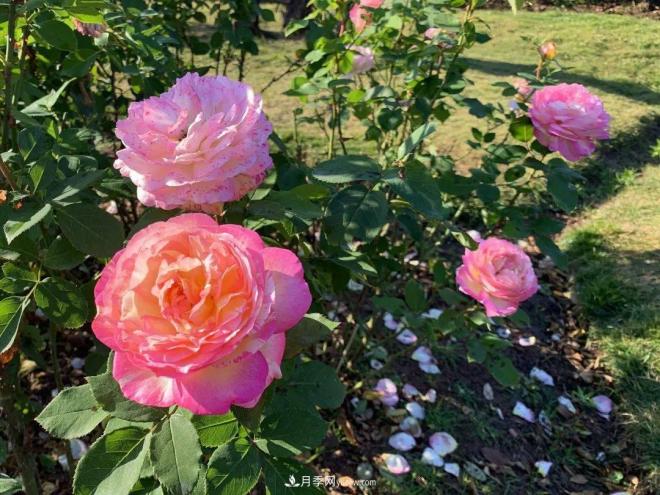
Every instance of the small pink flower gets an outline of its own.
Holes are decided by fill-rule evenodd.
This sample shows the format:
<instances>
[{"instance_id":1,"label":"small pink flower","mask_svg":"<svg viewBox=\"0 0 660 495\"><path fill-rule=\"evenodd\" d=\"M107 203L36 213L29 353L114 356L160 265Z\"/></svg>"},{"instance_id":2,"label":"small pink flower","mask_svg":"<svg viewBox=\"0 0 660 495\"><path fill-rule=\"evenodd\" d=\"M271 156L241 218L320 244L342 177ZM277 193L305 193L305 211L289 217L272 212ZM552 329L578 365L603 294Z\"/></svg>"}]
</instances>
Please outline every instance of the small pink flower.
<instances>
[{"instance_id":1,"label":"small pink flower","mask_svg":"<svg viewBox=\"0 0 660 495\"><path fill-rule=\"evenodd\" d=\"M179 405L197 414L225 414L232 404L248 408L255 406L268 385L279 376L285 345L285 332L299 322L311 304L311 296L300 261L290 250L266 246L255 232L237 225L219 225L208 215L191 213L149 225L130 239L125 248L117 253L103 270L95 289L97 314L91 326L97 338L115 352L112 372L125 396L140 404L165 407Z\"/></svg>"},{"instance_id":2,"label":"small pink flower","mask_svg":"<svg viewBox=\"0 0 660 495\"><path fill-rule=\"evenodd\" d=\"M534 133L539 142L553 151L557 151L568 160L576 161L589 155L594 152L597 140L609 139L609 130L610 115L606 112L600 99L591 93L583 86L579 84L562 84L549 86L535 92L531 100L531 108L529 112L534 128Z\"/></svg>"},{"instance_id":3,"label":"small pink flower","mask_svg":"<svg viewBox=\"0 0 660 495\"><path fill-rule=\"evenodd\" d=\"M505 240L496 238L490 238L480 242L478 248L474 251L466 249L462 258L463 263L457 270L456 279L461 291L483 304L489 317L511 315L516 311L520 303L535 294L538 289L538 283L532 267L531 260L520 247Z\"/></svg>"},{"instance_id":4,"label":"small pink flower","mask_svg":"<svg viewBox=\"0 0 660 495\"><path fill-rule=\"evenodd\" d=\"M371 12L366 8L376 9L381 7L384 1L385 0L361 0L357 3L349 10L349 17L355 28L358 33L362 32L371 21Z\"/></svg>"},{"instance_id":5,"label":"small pink flower","mask_svg":"<svg viewBox=\"0 0 660 495\"><path fill-rule=\"evenodd\" d=\"M351 73L352 75L361 74L369 71L374 68L375 63L375 59L373 51L368 47L361 46L357 46L352 48L352 49L356 54L353 59L353 67Z\"/></svg>"},{"instance_id":6,"label":"small pink flower","mask_svg":"<svg viewBox=\"0 0 660 495\"><path fill-rule=\"evenodd\" d=\"M104 34L107 28L104 24L90 23L83 22L76 18L73 18L72 21L75 28L78 32L85 36L93 37L98 38Z\"/></svg>"},{"instance_id":7,"label":"small pink flower","mask_svg":"<svg viewBox=\"0 0 660 495\"><path fill-rule=\"evenodd\" d=\"M440 29L442 28L428 28L424 33L425 38L431 40L433 39L444 30Z\"/></svg>"},{"instance_id":8,"label":"small pink flower","mask_svg":"<svg viewBox=\"0 0 660 495\"><path fill-rule=\"evenodd\" d=\"M116 134L126 147L118 152L114 166L137 186L138 199L145 205L166 209L182 208L217 213L222 210L222 203L237 200L260 184L273 163L269 155L268 139L273 128L263 112L261 98L249 85L222 77L203 77L191 72L178 80L165 94L130 104L127 117L117 123Z\"/></svg>"}]
</instances>

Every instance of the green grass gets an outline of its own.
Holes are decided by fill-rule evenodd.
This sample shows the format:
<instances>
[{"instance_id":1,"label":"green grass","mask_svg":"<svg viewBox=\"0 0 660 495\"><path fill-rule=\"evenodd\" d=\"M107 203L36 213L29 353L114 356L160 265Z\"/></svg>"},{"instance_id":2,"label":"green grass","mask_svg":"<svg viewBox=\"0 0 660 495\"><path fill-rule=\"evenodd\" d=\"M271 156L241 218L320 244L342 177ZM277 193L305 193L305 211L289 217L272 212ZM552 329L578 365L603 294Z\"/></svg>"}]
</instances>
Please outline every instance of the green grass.
<instances>
[{"instance_id":1,"label":"green grass","mask_svg":"<svg viewBox=\"0 0 660 495\"><path fill-rule=\"evenodd\" d=\"M545 40L555 40L559 49L558 63L565 69L557 78L566 82L580 82L601 97L612 118L613 139L591 160L579 165L587 180L581 191L586 206L573 226L563 234L561 242L568 252L576 285L576 296L591 321L591 342L605 352L607 364L616 378L615 389L631 443L637 451L637 460L653 472L646 483L660 488L660 315L659 308L660 252L660 170L650 151L660 133L660 24L654 20L624 16L556 12L511 14L504 11L484 11L478 16L490 29L494 40L467 51L471 83L464 96L478 97L484 102L506 102L491 84L501 79L511 81L517 72L532 70L537 60L536 45ZM302 45L295 41L269 41L262 43L260 55L248 61L247 80L259 90L288 65L290 54ZM471 127L480 123L459 107L436 135L434 144L437 151L463 157L458 166L474 166L474 156L466 145ZM289 86L293 73L274 83L264 95L265 108L282 136L290 136L293 128L292 111L298 101L281 95ZM324 141L318 129L305 124L301 129L306 148L313 157ZM351 146L360 149L363 129L354 123L346 132L355 138Z\"/></svg>"}]
</instances>

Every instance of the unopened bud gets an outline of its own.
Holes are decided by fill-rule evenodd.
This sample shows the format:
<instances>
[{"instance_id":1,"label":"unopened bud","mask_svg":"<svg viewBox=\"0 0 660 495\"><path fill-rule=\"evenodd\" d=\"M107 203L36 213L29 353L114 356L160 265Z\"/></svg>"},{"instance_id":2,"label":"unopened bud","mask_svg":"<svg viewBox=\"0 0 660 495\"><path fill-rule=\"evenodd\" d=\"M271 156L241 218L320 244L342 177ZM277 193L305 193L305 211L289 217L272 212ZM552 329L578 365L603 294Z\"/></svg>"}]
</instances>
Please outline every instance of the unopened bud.
<instances>
[{"instance_id":1,"label":"unopened bud","mask_svg":"<svg viewBox=\"0 0 660 495\"><path fill-rule=\"evenodd\" d=\"M557 53L557 47L555 43L551 41L547 41L539 46L538 51L541 56L544 60L552 60L556 57Z\"/></svg>"}]
</instances>

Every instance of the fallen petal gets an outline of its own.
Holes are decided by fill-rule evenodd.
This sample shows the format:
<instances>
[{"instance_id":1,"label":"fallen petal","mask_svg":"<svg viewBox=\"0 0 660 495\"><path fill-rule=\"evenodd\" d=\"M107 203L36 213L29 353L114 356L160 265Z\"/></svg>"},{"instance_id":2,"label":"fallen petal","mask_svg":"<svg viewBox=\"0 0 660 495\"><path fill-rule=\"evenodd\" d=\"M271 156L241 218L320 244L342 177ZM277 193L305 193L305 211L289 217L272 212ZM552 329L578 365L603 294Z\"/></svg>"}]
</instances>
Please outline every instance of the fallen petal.
<instances>
[{"instance_id":1,"label":"fallen petal","mask_svg":"<svg viewBox=\"0 0 660 495\"><path fill-rule=\"evenodd\" d=\"M535 423L535 413L524 404L518 401L515 405L513 410L513 414L531 423Z\"/></svg>"},{"instance_id":2,"label":"fallen petal","mask_svg":"<svg viewBox=\"0 0 660 495\"><path fill-rule=\"evenodd\" d=\"M496 334L501 338L505 339L509 339L511 335L511 330L505 327L497 327L496 330Z\"/></svg>"},{"instance_id":3,"label":"fallen petal","mask_svg":"<svg viewBox=\"0 0 660 495\"><path fill-rule=\"evenodd\" d=\"M574 414L577 412L577 411L571 400L567 397L563 395L558 398L558 400L559 404L563 406L565 409Z\"/></svg>"},{"instance_id":4,"label":"fallen petal","mask_svg":"<svg viewBox=\"0 0 660 495\"><path fill-rule=\"evenodd\" d=\"M401 430L409 433L415 437L420 437L422 434L422 429L420 424L417 418L411 416L407 416L401 423L400 426Z\"/></svg>"},{"instance_id":5,"label":"fallen petal","mask_svg":"<svg viewBox=\"0 0 660 495\"><path fill-rule=\"evenodd\" d=\"M419 366L421 370L428 374L439 374L440 370L436 364L430 363L419 363Z\"/></svg>"},{"instance_id":6,"label":"fallen petal","mask_svg":"<svg viewBox=\"0 0 660 495\"><path fill-rule=\"evenodd\" d=\"M434 358L430 349L424 346L420 346L414 351L412 355L412 359L421 363L428 363L432 362Z\"/></svg>"},{"instance_id":7,"label":"fallen petal","mask_svg":"<svg viewBox=\"0 0 660 495\"><path fill-rule=\"evenodd\" d=\"M426 394L422 395L421 398L423 400L431 403L435 403L437 399L437 393L435 389L429 389Z\"/></svg>"},{"instance_id":8,"label":"fallen petal","mask_svg":"<svg viewBox=\"0 0 660 495\"><path fill-rule=\"evenodd\" d=\"M72 456L74 460L78 460L82 458L84 454L88 452L88 447L86 443L79 439L73 439L69 441L71 450Z\"/></svg>"},{"instance_id":9,"label":"fallen petal","mask_svg":"<svg viewBox=\"0 0 660 495\"><path fill-rule=\"evenodd\" d=\"M406 459L402 456L398 454L383 454L382 457L384 461L386 469L391 473L395 475L400 475L408 473L410 470L410 466Z\"/></svg>"},{"instance_id":10,"label":"fallen petal","mask_svg":"<svg viewBox=\"0 0 660 495\"><path fill-rule=\"evenodd\" d=\"M494 400L494 393L492 387L489 383L485 383L483 386L483 395L486 400L490 401Z\"/></svg>"},{"instance_id":11,"label":"fallen petal","mask_svg":"<svg viewBox=\"0 0 660 495\"><path fill-rule=\"evenodd\" d=\"M520 337L518 341L518 344L523 347L527 347L534 346L536 342L536 337L532 336L528 337Z\"/></svg>"},{"instance_id":12,"label":"fallen petal","mask_svg":"<svg viewBox=\"0 0 660 495\"><path fill-rule=\"evenodd\" d=\"M395 384L391 380L387 378L383 378L378 381L376 386L374 389L380 396L380 400L384 405L389 406L395 406L399 399L397 392L397 388Z\"/></svg>"},{"instance_id":13,"label":"fallen petal","mask_svg":"<svg viewBox=\"0 0 660 495\"><path fill-rule=\"evenodd\" d=\"M360 292L364 289L364 285L361 284L351 279L348 283L347 286L349 290L356 292Z\"/></svg>"},{"instance_id":14,"label":"fallen petal","mask_svg":"<svg viewBox=\"0 0 660 495\"><path fill-rule=\"evenodd\" d=\"M376 359L372 359L371 358L370 363L371 368L377 371L382 369L384 366L384 364L378 360Z\"/></svg>"},{"instance_id":15,"label":"fallen petal","mask_svg":"<svg viewBox=\"0 0 660 495\"><path fill-rule=\"evenodd\" d=\"M530 377L535 379L545 385L549 386L553 386L555 385L553 377L545 371L537 367L533 367L530 373Z\"/></svg>"},{"instance_id":16,"label":"fallen petal","mask_svg":"<svg viewBox=\"0 0 660 495\"><path fill-rule=\"evenodd\" d=\"M423 407L419 403L415 402L409 402L405 407L408 412L415 418L421 420L425 419L425 411Z\"/></svg>"},{"instance_id":17,"label":"fallen petal","mask_svg":"<svg viewBox=\"0 0 660 495\"><path fill-rule=\"evenodd\" d=\"M447 463L445 464L444 465L444 471L456 477L459 477L460 473L460 466L456 463Z\"/></svg>"},{"instance_id":18,"label":"fallen petal","mask_svg":"<svg viewBox=\"0 0 660 495\"><path fill-rule=\"evenodd\" d=\"M547 461L542 460L535 462L535 468L536 466L538 472L542 477L546 477L548 474L553 464L554 463Z\"/></svg>"},{"instance_id":19,"label":"fallen petal","mask_svg":"<svg viewBox=\"0 0 660 495\"><path fill-rule=\"evenodd\" d=\"M411 345L417 342L418 338L413 332L408 329L405 329L397 335L396 340L405 345Z\"/></svg>"},{"instance_id":20,"label":"fallen petal","mask_svg":"<svg viewBox=\"0 0 660 495\"><path fill-rule=\"evenodd\" d=\"M388 442L390 446L397 450L404 451L408 451L412 449L416 446L416 442L413 436L406 432L400 432L395 434L390 437Z\"/></svg>"},{"instance_id":21,"label":"fallen petal","mask_svg":"<svg viewBox=\"0 0 660 495\"><path fill-rule=\"evenodd\" d=\"M383 319L385 327L393 331L397 330L399 323L394 320L393 316L389 313L385 313Z\"/></svg>"},{"instance_id":22,"label":"fallen petal","mask_svg":"<svg viewBox=\"0 0 660 495\"><path fill-rule=\"evenodd\" d=\"M409 399L420 394L419 390L414 386L411 384L406 383L403 388L402 390L404 397L409 398Z\"/></svg>"},{"instance_id":23,"label":"fallen petal","mask_svg":"<svg viewBox=\"0 0 660 495\"><path fill-rule=\"evenodd\" d=\"M442 315L443 311L442 309L434 308L433 308L428 311L421 314L422 318L431 319L436 319L436 320Z\"/></svg>"},{"instance_id":24,"label":"fallen petal","mask_svg":"<svg viewBox=\"0 0 660 495\"><path fill-rule=\"evenodd\" d=\"M608 415L612 412L613 406L613 401L608 397L603 395L599 395L592 398L592 402L596 408L601 414Z\"/></svg>"},{"instance_id":25,"label":"fallen petal","mask_svg":"<svg viewBox=\"0 0 660 495\"><path fill-rule=\"evenodd\" d=\"M458 446L458 444L454 437L448 433L444 432L440 432L432 435L429 440L429 443L432 449L439 455L443 457L455 451Z\"/></svg>"},{"instance_id":26,"label":"fallen petal","mask_svg":"<svg viewBox=\"0 0 660 495\"><path fill-rule=\"evenodd\" d=\"M85 364L85 358L75 357L71 359L71 365L73 369L75 369L79 370L83 368Z\"/></svg>"},{"instance_id":27,"label":"fallen petal","mask_svg":"<svg viewBox=\"0 0 660 495\"><path fill-rule=\"evenodd\" d=\"M444 465L444 461L442 457L437 454L432 448L427 447L423 452L421 459L423 463L431 465L437 467L441 467Z\"/></svg>"}]
</instances>

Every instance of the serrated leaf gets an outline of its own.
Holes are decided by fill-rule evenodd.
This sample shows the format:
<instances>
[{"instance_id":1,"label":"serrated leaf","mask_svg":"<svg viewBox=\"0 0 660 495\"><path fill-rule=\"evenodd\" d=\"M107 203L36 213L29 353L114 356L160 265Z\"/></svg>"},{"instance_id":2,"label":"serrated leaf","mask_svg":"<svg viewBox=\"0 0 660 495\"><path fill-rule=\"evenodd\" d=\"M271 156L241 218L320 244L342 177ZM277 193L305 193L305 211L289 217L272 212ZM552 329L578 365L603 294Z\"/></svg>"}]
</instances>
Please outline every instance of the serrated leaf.
<instances>
[{"instance_id":1,"label":"serrated leaf","mask_svg":"<svg viewBox=\"0 0 660 495\"><path fill-rule=\"evenodd\" d=\"M68 240L62 237L58 237L52 242L47 251L44 258L44 265L48 268L55 270L69 270L81 264L85 260L85 255L74 248Z\"/></svg>"},{"instance_id":2,"label":"serrated leaf","mask_svg":"<svg viewBox=\"0 0 660 495\"><path fill-rule=\"evenodd\" d=\"M238 434L239 426L237 418L231 412L224 415L214 416L193 416L192 423L197 431L201 444L206 447L217 447L230 441Z\"/></svg>"},{"instance_id":3,"label":"serrated leaf","mask_svg":"<svg viewBox=\"0 0 660 495\"><path fill-rule=\"evenodd\" d=\"M0 354L5 352L11 348L16 338L24 310L28 302L23 298L14 296L0 300Z\"/></svg>"},{"instance_id":4,"label":"serrated leaf","mask_svg":"<svg viewBox=\"0 0 660 495\"><path fill-rule=\"evenodd\" d=\"M107 415L97 404L89 384L70 388L61 391L35 419L46 431L58 438L69 439L81 437L91 432Z\"/></svg>"},{"instance_id":5,"label":"serrated leaf","mask_svg":"<svg viewBox=\"0 0 660 495\"><path fill-rule=\"evenodd\" d=\"M328 319L322 315L317 313L308 314L293 328L286 333L286 345L285 358L289 358L297 354L311 345L328 337L331 333L339 324Z\"/></svg>"},{"instance_id":6,"label":"serrated leaf","mask_svg":"<svg viewBox=\"0 0 660 495\"><path fill-rule=\"evenodd\" d=\"M518 385L520 380L520 374L508 357L502 356L494 357L490 356L485 363L487 368L495 379L502 385L505 386L513 387Z\"/></svg>"},{"instance_id":7,"label":"serrated leaf","mask_svg":"<svg viewBox=\"0 0 660 495\"><path fill-rule=\"evenodd\" d=\"M102 375L88 377L94 397L104 410L110 413L115 417L126 420L142 422L158 420L166 414L167 409L144 406L128 399L123 395L118 384L110 373L106 373Z\"/></svg>"},{"instance_id":8,"label":"serrated leaf","mask_svg":"<svg viewBox=\"0 0 660 495\"><path fill-rule=\"evenodd\" d=\"M547 189L553 197L558 206L565 211L570 213L577 206L578 196L574 185L568 181L566 177L558 173L551 173L547 178Z\"/></svg>"},{"instance_id":9,"label":"serrated leaf","mask_svg":"<svg viewBox=\"0 0 660 495\"><path fill-rule=\"evenodd\" d=\"M192 423L178 410L164 422L154 433L151 444L151 459L156 476L167 493L174 495L187 495L193 492L201 467L200 461L202 454L197 433Z\"/></svg>"},{"instance_id":10,"label":"serrated leaf","mask_svg":"<svg viewBox=\"0 0 660 495\"><path fill-rule=\"evenodd\" d=\"M423 141L426 137L435 132L436 128L435 124L428 122L415 129L410 135L400 146L398 150L397 156L400 161L415 150Z\"/></svg>"},{"instance_id":11,"label":"serrated leaf","mask_svg":"<svg viewBox=\"0 0 660 495\"><path fill-rule=\"evenodd\" d=\"M256 484L259 479L261 470L260 457L257 450L251 445L247 439L239 439L234 442L218 447L210 458L207 473L207 494L212 495L246 495Z\"/></svg>"},{"instance_id":12,"label":"serrated leaf","mask_svg":"<svg viewBox=\"0 0 660 495\"><path fill-rule=\"evenodd\" d=\"M406 285L404 290L405 300L407 304L410 309L416 312L421 312L425 310L427 305L426 302L426 297L423 289L421 285L417 282L413 280L409 280Z\"/></svg>"},{"instance_id":13,"label":"serrated leaf","mask_svg":"<svg viewBox=\"0 0 660 495\"><path fill-rule=\"evenodd\" d=\"M88 309L87 302L80 289L70 282L58 278L50 277L41 282L37 287L34 294L37 306L44 311L47 316L57 323L67 328L78 328L84 324L87 320L88 314Z\"/></svg>"},{"instance_id":14,"label":"serrated leaf","mask_svg":"<svg viewBox=\"0 0 660 495\"><path fill-rule=\"evenodd\" d=\"M299 365L286 379L290 392L301 398L302 402L306 404L313 404L323 408L335 409L341 405L344 399L346 392L345 386L340 381L334 368L318 361L310 361Z\"/></svg>"},{"instance_id":15,"label":"serrated leaf","mask_svg":"<svg viewBox=\"0 0 660 495\"><path fill-rule=\"evenodd\" d=\"M531 121L528 116L523 116L517 118L512 121L509 127L509 131L512 136L517 140L523 142L527 142L531 141L534 137L534 129Z\"/></svg>"},{"instance_id":16,"label":"serrated leaf","mask_svg":"<svg viewBox=\"0 0 660 495\"><path fill-rule=\"evenodd\" d=\"M12 243L12 241L28 230L36 225L44 219L50 212L52 208L49 204L41 206L30 203L18 210L11 213L9 219L6 220L3 227L4 233L8 243Z\"/></svg>"},{"instance_id":17,"label":"serrated leaf","mask_svg":"<svg viewBox=\"0 0 660 495\"><path fill-rule=\"evenodd\" d=\"M298 408L287 403L287 407L282 407L266 416L261 426L261 438L256 442L260 449L269 454L277 457L286 456L294 456L313 449L322 443L327 429L327 424L314 408Z\"/></svg>"},{"instance_id":18,"label":"serrated leaf","mask_svg":"<svg viewBox=\"0 0 660 495\"><path fill-rule=\"evenodd\" d=\"M56 216L64 235L77 250L98 257L110 257L120 248L124 240L124 234L122 224L108 213L92 205L80 203L57 208Z\"/></svg>"},{"instance_id":19,"label":"serrated leaf","mask_svg":"<svg viewBox=\"0 0 660 495\"><path fill-rule=\"evenodd\" d=\"M325 221L329 237L336 243L342 243L346 238L354 237L360 240L369 241L376 237L387 220L388 206L386 197L383 192L370 190L362 186L352 186L341 191L332 198L328 206L329 214Z\"/></svg>"},{"instance_id":20,"label":"serrated leaf","mask_svg":"<svg viewBox=\"0 0 660 495\"><path fill-rule=\"evenodd\" d=\"M267 495L316 495L324 493L320 487L312 486L301 486L303 477L304 476L312 478L316 475L311 469L292 459L278 459L268 456L262 456L262 461Z\"/></svg>"},{"instance_id":21,"label":"serrated leaf","mask_svg":"<svg viewBox=\"0 0 660 495\"><path fill-rule=\"evenodd\" d=\"M73 489L74 495L115 495L129 492L138 480L149 448L150 440L150 434L148 430L131 427L113 431L104 435L95 442L77 466L74 478Z\"/></svg>"},{"instance_id":22,"label":"serrated leaf","mask_svg":"<svg viewBox=\"0 0 660 495\"><path fill-rule=\"evenodd\" d=\"M359 155L342 155L333 159L322 162L315 167L312 171L312 175L315 179L330 183L345 183L362 180L369 180L374 181L379 179L381 172L377 162L367 156Z\"/></svg>"},{"instance_id":23,"label":"serrated leaf","mask_svg":"<svg viewBox=\"0 0 660 495\"><path fill-rule=\"evenodd\" d=\"M0 495L12 495L19 492L23 490L22 483L17 479L12 478L4 474L0 473Z\"/></svg>"}]
</instances>

